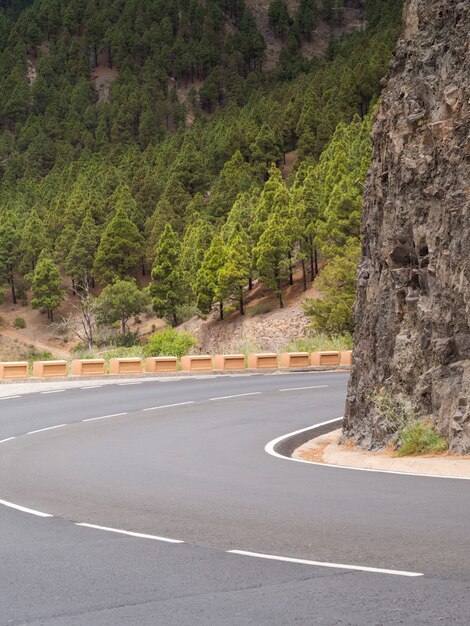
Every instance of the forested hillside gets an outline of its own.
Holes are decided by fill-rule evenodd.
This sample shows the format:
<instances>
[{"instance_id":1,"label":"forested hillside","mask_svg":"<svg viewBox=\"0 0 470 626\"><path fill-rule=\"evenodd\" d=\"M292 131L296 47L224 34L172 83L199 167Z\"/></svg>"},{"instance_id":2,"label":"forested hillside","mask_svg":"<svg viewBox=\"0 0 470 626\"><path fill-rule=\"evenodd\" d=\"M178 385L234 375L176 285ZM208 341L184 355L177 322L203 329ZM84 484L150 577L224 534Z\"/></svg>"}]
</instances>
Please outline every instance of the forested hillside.
<instances>
[{"instance_id":1,"label":"forested hillside","mask_svg":"<svg viewBox=\"0 0 470 626\"><path fill-rule=\"evenodd\" d=\"M217 303L222 316L225 303L236 304L243 315L244 295L257 278L275 292L282 307L282 286L290 281L295 264L302 265L305 289L318 272L320 258L328 263L321 280L326 300L308 305L317 323L332 332L351 328L353 267L357 257L362 190L370 154L369 140L370 112L380 92L380 84L400 28L401 0L367 0L364 30L331 40L325 57L308 60L302 54L302 41L312 38L319 20L332 25L342 20L342 3L301 0L292 16L283 0L273 0L268 8L271 32L283 43L277 68L265 72L265 43L244 1L208 0L39 0L1 3L0 118L0 276L7 288L3 297L25 301L27 288L32 286L32 306L48 312L49 319L68 293L64 285L91 300L97 289L107 288L105 295L137 298L136 287L151 279L140 303L152 302L155 312L175 324L196 308L204 315ZM296 157L293 170L284 178L281 173L286 152Z\"/></svg>"}]
</instances>

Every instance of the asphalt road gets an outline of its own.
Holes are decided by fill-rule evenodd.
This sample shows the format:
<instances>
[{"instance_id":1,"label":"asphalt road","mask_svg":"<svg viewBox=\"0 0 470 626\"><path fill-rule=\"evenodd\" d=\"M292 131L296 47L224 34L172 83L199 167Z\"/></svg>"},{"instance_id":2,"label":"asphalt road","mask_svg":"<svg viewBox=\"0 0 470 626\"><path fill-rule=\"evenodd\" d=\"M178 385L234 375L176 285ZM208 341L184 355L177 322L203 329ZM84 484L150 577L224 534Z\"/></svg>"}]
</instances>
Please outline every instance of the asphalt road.
<instances>
[{"instance_id":1,"label":"asphalt road","mask_svg":"<svg viewBox=\"0 0 470 626\"><path fill-rule=\"evenodd\" d=\"M362 472L297 463L269 456L264 450L266 443L283 434L342 415L347 377L344 373L299 374L195 378L69 389L55 393L34 393L0 401L0 441L0 477L0 500L52 516L46 517L0 505L0 624L131 625L254 625L319 624L325 625L470 624L470 483L466 481ZM234 553L230 550L303 560L308 563L287 562ZM349 566L423 574L415 578L376 571L356 571ZM149 536L140 537L98 529L94 525ZM158 537L183 543L161 542Z\"/></svg>"}]
</instances>

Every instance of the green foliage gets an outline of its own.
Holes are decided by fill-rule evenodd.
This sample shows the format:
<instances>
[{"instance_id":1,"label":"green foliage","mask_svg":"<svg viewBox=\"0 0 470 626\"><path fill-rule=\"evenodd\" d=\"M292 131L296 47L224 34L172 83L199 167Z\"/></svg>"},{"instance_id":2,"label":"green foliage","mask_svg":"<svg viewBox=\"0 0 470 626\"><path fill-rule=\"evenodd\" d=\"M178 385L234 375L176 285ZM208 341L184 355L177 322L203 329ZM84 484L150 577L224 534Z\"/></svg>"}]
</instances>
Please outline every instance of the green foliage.
<instances>
[{"instance_id":1,"label":"green foliage","mask_svg":"<svg viewBox=\"0 0 470 626\"><path fill-rule=\"evenodd\" d=\"M26 327L26 320L25 322L24 318L18 317L14 319L13 326L18 329L25 329Z\"/></svg>"},{"instance_id":2,"label":"green foliage","mask_svg":"<svg viewBox=\"0 0 470 626\"><path fill-rule=\"evenodd\" d=\"M152 282L149 287L149 292L152 298L154 311L160 316L170 320L174 326L178 323L177 311L179 306L184 303L187 295L185 276L180 264L181 246L178 238L171 225L167 224L155 250L155 260L151 272Z\"/></svg>"},{"instance_id":3,"label":"green foliage","mask_svg":"<svg viewBox=\"0 0 470 626\"><path fill-rule=\"evenodd\" d=\"M117 280L116 282L105 287L96 301L96 309L98 324L111 325L119 321L120 325L122 338L125 338L128 332L128 322L131 317L135 317L146 311L149 304L149 298L146 292L139 289L135 282L131 280Z\"/></svg>"},{"instance_id":4,"label":"green foliage","mask_svg":"<svg viewBox=\"0 0 470 626\"><path fill-rule=\"evenodd\" d=\"M415 420L400 431L400 441L396 456L411 456L429 454L438 454L448 450L448 442L445 438L438 434L429 420Z\"/></svg>"},{"instance_id":5,"label":"green foliage","mask_svg":"<svg viewBox=\"0 0 470 626\"><path fill-rule=\"evenodd\" d=\"M189 354L192 348L197 344L197 340L188 332L178 331L170 327L157 332L150 337L144 349L146 356L173 356L180 357Z\"/></svg>"},{"instance_id":6,"label":"green foliage","mask_svg":"<svg viewBox=\"0 0 470 626\"><path fill-rule=\"evenodd\" d=\"M301 338L289 343L282 348L282 351L289 352L305 352L336 351L345 351L352 350L353 346L353 340L352 335L348 333L336 335L330 335L323 333L315 333L304 338Z\"/></svg>"},{"instance_id":7,"label":"green foliage","mask_svg":"<svg viewBox=\"0 0 470 626\"><path fill-rule=\"evenodd\" d=\"M377 423L380 423L385 432L389 434L394 435L398 438L400 433L408 426L416 422L417 418L408 402L399 397L393 396L389 390L383 387L374 391L371 398L374 409L374 418Z\"/></svg>"},{"instance_id":8,"label":"green foliage","mask_svg":"<svg viewBox=\"0 0 470 626\"><path fill-rule=\"evenodd\" d=\"M247 310L247 316L252 317L268 313L274 310L275 306L275 302L267 300L269 301L263 301L251 306Z\"/></svg>"},{"instance_id":9,"label":"green foliage","mask_svg":"<svg viewBox=\"0 0 470 626\"><path fill-rule=\"evenodd\" d=\"M31 287L33 297L31 303L33 308L46 310L49 320L53 322L53 312L62 302L65 298L65 293L62 287L62 283L60 273L58 268L51 257L46 253L42 253L38 261L34 271L31 275Z\"/></svg>"}]
</instances>

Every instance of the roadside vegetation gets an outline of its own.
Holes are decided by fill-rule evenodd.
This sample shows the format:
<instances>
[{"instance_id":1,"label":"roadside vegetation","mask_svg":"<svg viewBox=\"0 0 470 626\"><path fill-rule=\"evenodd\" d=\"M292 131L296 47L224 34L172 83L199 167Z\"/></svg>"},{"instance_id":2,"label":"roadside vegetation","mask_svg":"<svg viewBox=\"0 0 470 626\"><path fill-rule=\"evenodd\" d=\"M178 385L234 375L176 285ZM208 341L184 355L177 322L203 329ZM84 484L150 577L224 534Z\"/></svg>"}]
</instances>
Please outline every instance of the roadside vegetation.
<instances>
[{"instance_id":1,"label":"roadside vegetation","mask_svg":"<svg viewBox=\"0 0 470 626\"><path fill-rule=\"evenodd\" d=\"M392 396L385 388L376 391L373 397L376 426L387 433L389 442L393 444L397 456L407 456L433 454L439 454L448 450L448 441L437 432L429 417L418 417L414 412L408 402Z\"/></svg>"}]
</instances>

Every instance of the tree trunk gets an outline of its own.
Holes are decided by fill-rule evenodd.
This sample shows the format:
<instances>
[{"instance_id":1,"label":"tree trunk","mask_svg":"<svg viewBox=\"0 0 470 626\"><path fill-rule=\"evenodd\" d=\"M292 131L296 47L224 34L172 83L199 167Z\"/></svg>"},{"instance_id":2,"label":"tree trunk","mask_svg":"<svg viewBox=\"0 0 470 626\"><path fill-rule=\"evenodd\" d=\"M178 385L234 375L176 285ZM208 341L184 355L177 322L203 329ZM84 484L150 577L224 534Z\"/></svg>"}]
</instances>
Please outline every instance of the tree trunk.
<instances>
[{"instance_id":1,"label":"tree trunk","mask_svg":"<svg viewBox=\"0 0 470 626\"><path fill-rule=\"evenodd\" d=\"M177 318L176 311L173 311L172 316L172 323L173 327L176 327L178 321Z\"/></svg>"},{"instance_id":2,"label":"tree trunk","mask_svg":"<svg viewBox=\"0 0 470 626\"><path fill-rule=\"evenodd\" d=\"M311 249L311 250L310 253L310 267L311 279L313 282L315 275L314 254L313 249Z\"/></svg>"},{"instance_id":3,"label":"tree trunk","mask_svg":"<svg viewBox=\"0 0 470 626\"><path fill-rule=\"evenodd\" d=\"M289 261L289 285L291 285L292 286L294 284L293 279L293 274L292 255L290 251L288 255Z\"/></svg>"},{"instance_id":4,"label":"tree trunk","mask_svg":"<svg viewBox=\"0 0 470 626\"><path fill-rule=\"evenodd\" d=\"M248 287L249 291L252 291L253 287L253 280L251 275L249 278L249 282Z\"/></svg>"},{"instance_id":5,"label":"tree trunk","mask_svg":"<svg viewBox=\"0 0 470 626\"><path fill-rule=\"evenodd\" d=\"M303 290L304 292L307 291L307 275L306 268L305 259L302 258L301 265L302 263L302 270L303 286Z\"/></svg>"},{"instance_id":6,"label":"tree trunk","mask_svg":"<svg viewBox=\"0 0 470 626\"><path fill-rule=\"evenodd\" d=\"M12 299L13 304L15 305L17 304L17 300L15 286L13 273L10 273L10 277L9 280L11 289Z\"/></svg>"},{"instance_id":7,"label":"tree trunk","mask_svg":"<svg viewBox=\"0 0 470 626\"><path fill-rule=\"evenodd\" d=\"M122 318L121 319L121 328L122 336L125 337L126 333L126 321L124 317Z\"/></svg>"},{"instance_id":8,"label":"tree trunk","mask_svg":"<svg viewBox=\"0 0 470 626\"><path fill-rule=\"evenodd\" d=\"M244 301L243 292L242 294L241 292L239 301L240 311L240 315L242 315L242 317L245 313L244 306Z\"/></svg>"},{"instance_id":9,"label":"tree trunk","mask_svg":"<svg viewBox=\"0 0 470 626\"><path fill-rule=\"evenodd\" d=\"M319 273L318 264L318 258L317 249L316 246L314 250L315 266L315 273L317 274Z\"/></svg>"},{"instance_id":10,"label":"tree trunk","mask_svg":"<svg viewBox=\"0 0 470 626\"><path fill-rule=\"evenodd\" d=\"M224 312L223 303L221 300L219 303L219 319L222 320L224 319Z\"/></svg>"},{"instance_id":11,"label":"tree trunk","mask_svg":"<svg viewBox=\"0 0 470 626\"><path fill-rule=\"evenodd\" d=\"M95 67L99 66L98 65L98 49L96 43L94 46L94 51Z\"/></svg>"},{"instance_id":12,"label":"tree trunk","mask_svg":"<svg viewBox=\"0 0 470 626\"><path fill-rule=\"evenodd\" d=\"M282 295L281 282L280 277L277 277L276 280L278 295L279 305L281 309L285 307L284 306Z\"/></svg>"},{"instance_id":13,"label":"tree trunk","mask_svg":"<svg viewBox=\"0 0 470 626\"><path fill-rule=\"evenodd\" d=\"M51 310L49 310L49 317L51 324L53 321L53 311Z\"/></svg>"},{"instance_id":14,"label":"tree trunk","mask_svg":"<svg viewBox=\"0 0 470 626\"><path fill-rule=\"evenodd\" d=\"M144 262L142 262L142 276L146 276L146 271Z\"/></svg>"}]
</instances>

